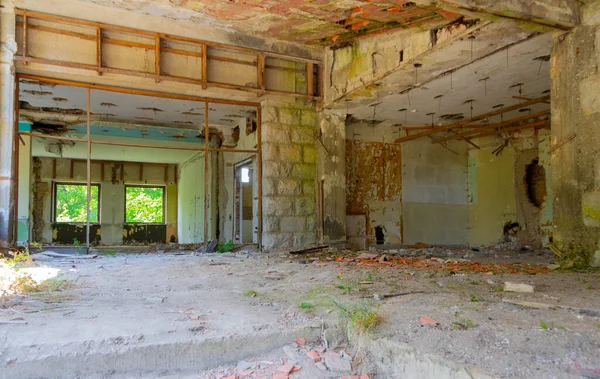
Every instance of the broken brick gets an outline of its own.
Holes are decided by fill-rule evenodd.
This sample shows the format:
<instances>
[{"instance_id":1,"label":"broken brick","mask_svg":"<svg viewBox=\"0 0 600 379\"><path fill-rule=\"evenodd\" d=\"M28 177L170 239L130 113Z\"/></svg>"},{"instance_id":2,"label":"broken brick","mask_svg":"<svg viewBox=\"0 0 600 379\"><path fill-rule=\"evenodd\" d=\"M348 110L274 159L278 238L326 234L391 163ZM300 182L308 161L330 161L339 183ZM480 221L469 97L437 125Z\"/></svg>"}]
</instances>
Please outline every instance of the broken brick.
<instances>
[{"instance_id":1,"label":"broken brick","mask_svg":"<svg viewBox=\"0 0 600 379\"><path fill-rule=\"evenodd\" d=\"M287 375L294 369L294 365L291 363L289 362L277 368L277 371L283 373Z\"/></svg>"},{"instance_id":2,"label":"broken brick","mask_svg":"<svg viewBox=\"0 0 600 379\"><path fill-rule=\"evenodd\" d=\"M307 352L307 356L313 360L313 361L318 362L322 359L321 358L319 354L315 351L309 351L311 352Z\"/></svg>"},{"instance_id":3,"label":"broken brick","mask_svg":"<svg viewBox=\"0 0 600 379\"><path fill-rule=\"evenodd\" d=\"M296 337L296 343L300 346L304 346L308 343L307 342L306 338L302 337L298 337L297 339Z\"/></svg>"}]
</instances>

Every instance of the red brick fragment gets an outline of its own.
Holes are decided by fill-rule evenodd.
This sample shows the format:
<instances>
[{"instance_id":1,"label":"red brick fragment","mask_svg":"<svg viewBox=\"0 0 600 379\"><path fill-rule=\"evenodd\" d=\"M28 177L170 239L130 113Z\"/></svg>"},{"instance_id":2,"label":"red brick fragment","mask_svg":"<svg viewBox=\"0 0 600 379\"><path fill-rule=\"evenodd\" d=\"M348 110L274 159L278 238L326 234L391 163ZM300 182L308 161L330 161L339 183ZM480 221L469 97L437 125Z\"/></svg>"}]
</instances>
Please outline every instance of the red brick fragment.
<instances>
[{"instance_id":1,"label":"red brick fragment","mask_svg":"<svg viewBox=\"0 0 600 379\"><path fill-rule=\"evenodd\" d=\"M293 364L288 362L288 363L285 364L276 369L278 370L277 371L287 375L294 369L294 365Z\"/></svg>"},{"instance_id":2,"label":"red brick fragment","mask_svg":"<svg viewBox=\"0 0 600 379\"><path fill-rule=\"evenodd\" d=\"M311 352L307 352L307 356L313 360L313 361L318 362L322 359L321 358L320 356L317 352L313 351L309 351Z\"/></svg>"},{"instance_id":3,"label":"red brick fragment","mask_svg":"<svg viewBox=\"0 0 600 379\"><path fill-rule=\"evenodd\" d=\"M296 337L296 343L300 346L304 346L308 343L307 342L306 338L302 337L298 337L297 339Z\"/></svg>"}]
</instances>

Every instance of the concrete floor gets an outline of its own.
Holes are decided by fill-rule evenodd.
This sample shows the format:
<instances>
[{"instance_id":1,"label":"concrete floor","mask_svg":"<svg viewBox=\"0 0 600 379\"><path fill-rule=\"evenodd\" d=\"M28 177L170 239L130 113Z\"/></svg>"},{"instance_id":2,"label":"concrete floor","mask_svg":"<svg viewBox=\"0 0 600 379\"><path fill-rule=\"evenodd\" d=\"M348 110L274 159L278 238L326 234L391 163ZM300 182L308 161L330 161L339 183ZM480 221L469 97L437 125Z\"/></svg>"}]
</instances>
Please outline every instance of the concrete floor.
<instances>
[{"instance_id":1,"label":"concrete floor","mask_svg":"<svg viewBox=\"0 0 600 379\"><path fill-rule=\"evenodd\" d=\"M220 378L235 373L238 360L254 361L255 374L236 373L242 377L262 377L257 373L270 371L259 362L272 362L275 366L288 359L290 346L304 359L307 349L345 347L352 358L354 374L369 373L371 378L420 377L450 378L525 377L529 378L598 377L600 370L600 273L549 272L536 267L537 275L507 274L500 265L488 272L474 272L464 265L456 270L448 260L468 254L500 260L548 261L549 256L488 251L478 252L433 250L390 252L405 255L435 254L444 259L415 258L403 264L388 252L391 262L355 260L356 252L327 251L306 256L282 254L233 253L193 256L189 254L122 254L87 260L55 259L37 264L59 269L58 290L15 296L1 303L0 320L23 319L27 324L0 324L0 378L40 378L83 377L87 378L174 377ZM383 323L367 333L361 333L345 322L348 310L361 308L382 315ZM502 292L503 281L535 285L535 292L530 294ZM311 360L291 378L310 378ZM440 323L439 327L419 326L419 316L426 316ZM547 309L516 305L507 301L542 302ZM309 339L309 347L292 346L299 335ZM320 377L343 377L326 369ZM519 266L523 272L534 266ZM381 300L372 300L375 293Z\"/></svg>"}]
</instances>

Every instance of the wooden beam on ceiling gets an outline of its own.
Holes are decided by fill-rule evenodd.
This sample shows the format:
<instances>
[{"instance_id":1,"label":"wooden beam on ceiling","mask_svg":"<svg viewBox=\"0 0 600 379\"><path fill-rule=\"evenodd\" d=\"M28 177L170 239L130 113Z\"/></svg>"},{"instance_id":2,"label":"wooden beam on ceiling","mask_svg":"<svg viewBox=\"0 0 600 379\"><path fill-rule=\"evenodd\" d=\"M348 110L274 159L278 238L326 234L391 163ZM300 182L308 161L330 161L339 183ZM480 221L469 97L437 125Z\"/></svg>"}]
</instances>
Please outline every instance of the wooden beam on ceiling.
<instances>
[{"instance_id":1,"label":"wooden beam on ceiling","mask_svg":"<svg viewBox=\"0 0 600 379\"><path fill-rule=\"evenodd\" d=\"M443 131L463 127L473 122L482 120L491 117L522 108L523 107L539 103L548 100L551 96L545 96L528 101L501 109L482 114L473 118L465 120L455 123L443 126L412 135L400 138L395 141L397 143L407 142L418 138Z\"/></svg>"},{"instance_id":2,"label":"wooden beam on ceiling","mask_svg":"<svg viewBox=\"0 0 600 379\"><path fill-rule=\"evenodd\" d=\"M447 141L452 139L463 138L475 134L484 130L487 130L495 128L501 128L509 126L522 121L526 121L533 118L544 116L550 114L550 109L542 111L508 120L498 124L493 124L487 125L476 130L471 130L455 134L434 140L433 143L439 143Z\"/></svg>"}]
</instances>

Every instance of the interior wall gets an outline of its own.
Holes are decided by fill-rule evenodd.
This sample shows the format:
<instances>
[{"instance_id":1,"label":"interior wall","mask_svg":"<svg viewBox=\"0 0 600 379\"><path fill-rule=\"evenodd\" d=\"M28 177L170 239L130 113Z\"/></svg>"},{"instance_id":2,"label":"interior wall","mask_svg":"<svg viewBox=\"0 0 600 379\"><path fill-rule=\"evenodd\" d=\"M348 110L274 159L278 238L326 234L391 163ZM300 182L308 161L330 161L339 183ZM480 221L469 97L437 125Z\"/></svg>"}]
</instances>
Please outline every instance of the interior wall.
<instances>
[{"instance_id":1,"label":"interior wall","mask_svg":"<svg viewBox=\"0 0 600 379\"><path fill-rule=\"evenodd\" d=\"M498 155L492 154L497 146L493 145L486 148L469 150L468 184L469 202L469 245L485 245L499 242L503 235L503 226L506 221L517 221L515 190L515 156L513 148L506 148Z\"/></svg>"},{"instance_id":2,"label":"interior wall","mask_svg":"<svg viewBox=\"0 0 600 379\"><path fill-rule=\"evenodd\" d=\"M467 164L468 156L466 143L462 141L451 141L448 145L448 149L439 144L432 144L429 139L420 139L402 144L402 159L403 163L402 178L402 208L404 231L404 243L411 244L419 242L448 245L466 245L469 241L468 223L467 178L468 174Z\"/></svg>"},{"instance_id":3,"label":"interior wall","mask_svg":"<svg viewBox=\"0 0 600 379\"><path fill-rule=\"evenodd\" d=\"M93 161L91 168L91 183L100 185L100 227L98 233L99 243L103 245L123 245L125 234L125 185L169 185L176 188L175 181L175 165L168 165L165 178L165 167L151 166L146 166L140 171L141 164L133 162L125 165ZM33 187L31 211L33 223L32 239L36 242L51 243L56 240L60 227L54 223L53 214L53 182L71 182L83 185L87 180L87 165L85 161L63 158L33 157ZM176 191L165 189L167 196L165 200L165 224L174 224L177 216L172 209L177 209L177 196ZM25 192L29 187L25 185L20 185L20 193ZM166 235L163 239L168 241L170 236Z\"/></svg>"},{"instance_id":4,"label":"interior wall","mask_svg":"<svg viewBox=\"0 0 600 379\"><path fill-rule=\"evenodd\" d=\"M204 169L205 165L204 152L197 152L192 158L185 162L179 167L178 176L178 226L178 239L180 243L199 243L204 241L204 215L205 211L204 202L205 187L204 184Z\"/></svg>"},{"instance_id":5,"label":"interior wall","mask_svg":"<svg viewBox=\"0 0 600 379\"><path fill-rule=\"evenodd\" d=\"M346 140L346 161L347 173L346 177L347 195L347 214L352 216L365 215L365 229L368 243L373 244L377 243L375 228L379 227L383 231L383 244L397 244L402 243L402 160L401 147L397 145L378 142L370 142L359 140Z\"/></svg>"}]
</instances>

